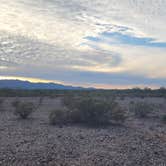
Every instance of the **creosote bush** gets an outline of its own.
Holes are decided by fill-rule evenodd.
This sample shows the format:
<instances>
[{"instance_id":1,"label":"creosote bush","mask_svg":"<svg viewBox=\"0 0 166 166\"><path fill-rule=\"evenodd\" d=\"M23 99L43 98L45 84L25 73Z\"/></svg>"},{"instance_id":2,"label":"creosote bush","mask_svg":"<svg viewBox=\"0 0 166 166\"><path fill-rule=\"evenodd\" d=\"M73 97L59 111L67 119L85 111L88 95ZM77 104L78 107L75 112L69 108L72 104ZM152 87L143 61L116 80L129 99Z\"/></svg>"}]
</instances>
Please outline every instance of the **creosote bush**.
<instances>
[{"instance_id":1,"label":"creosote bush","mask_svg":"<svg viewBox=\"0 0 166 166\"><path fill-rule=\"evenodd\" d=\"M95 125L106 125L112 122L113 121L119 123L124 121L125 119L124 112L114 100L112 100L109 102L98 100L89 99L85 99L81 101L80 101L78 105L78 109L80 116L80 117L84 123Z\"/></svg>"},{"instance_id":2,"label":"creosote bush","mask_svg":"<svg viewBox=\"0 0 166 166\"><path fill-rule=\"evenodd\" d=\"M40 97L39 100L39 106L41 106L44 100L44 97Z\"/></svg>"},{"instance_id":3,"label":"creosote bush","mask_svg":"<svg viewBox=\"0 0 166 166\"><path fill-rule=\"evenodd\" d=\"M91 99L83 99L83 100L79 102L78 107L79 115L80 113L80 118L83 123L94 124L104 124L109 123L110 118L110 114L109 105L103 102L100 102L94 101Z\"/></svg>"},{"instance_id":4,"label":"creosote bush","mask_svg":"<svg viewBox=\"0 0 166 166\"><path fill-rule=\"evenodd\" d=\"M91 125L107 125L111 123L113 121L117 123L121 123L124 122L125 118L124 112L114 100L112 100L109 102L94 99L90 98L79 97L81 98L66 98L64 103L67 108L68 109L62 110L58 110L54 111L49 115L49 119L51 124L64 123L81 123Z\"/></svg>"},{"instance_id":5,"label":"creosote bush","mask_svg":"<svg viewBox=\"0 0 166 166\"><path fill-rule=\"evenodd\" d=\"M20 102L17 100L16 100L12 102L12 105L15 109L19 104Z\"/></svg>"},{"instance_id":6,"label":"creosote bush","mask_svg":"<svg viewBox=\"0 0 166 166\"><path fill-rule=\"evenodd\" d=\"M144 118L148 116L154 109L153 105L149 104L145 102L136 102L138 103L134 103L130 105L130 110L133 111L134 111L135 116L140 118Z\"/></svg>"},{"instance_id":7,"label":"creosote bush","mask_svg":"<svg viewBox=\"0 0 166 166\"><path fill-rule=\"evenodd\" d=\"M4 100L3 102L3 99L0 99L0 105L3 104Z\"/></svg>"},{"instance_id":8,"label":"creosote bush","mask_svg":"<svg viewBox=\"0 0 166 166\"><path fill-rule=\"evenodd\" d=\"M74 97L68 94L69 95L66 95L64 96L62 101L63 105L70 109L74 109L75 107L76 102L75 104L76 100L75 102Z\"/></svg>"},{"instance_id":9,"label":"creosote bush","mask_svg":"<svg viewBox=\"0 0 166 166\"><path fill-rule=\"evenodd\" d=\"M4 100L2 99L0 99L0 111L5 111L4 104Z\"/></svg>"},{"instance_id":10,"label":"creosote bush","mask_svg":"<svg viewBox=\"0 0 166 166\"><path fill-rule=\"evenodd\" d=\"M166 125L166 115L164 115L162 116L162 120Z\"/></svg>"},{"instance_id":11,"label":"creosote bush","mask_svg":"<svg viewBox=\"0 0 166 166\"><path fill-rule=\"evenodd\" d=\"M51 125L59 125L66 124L68 121L68 114L67 110L63 109L56 109L58 110L53 110L49 115L49 121Z\"/></svg>"},{"instance_id":12,"label":"creosote bush","mask_svg":"<svg viewBox=\"0 0 166 166\"><path fill-rule=\"evenodd\" d=\"M30 102L20 102L16 101L18 102L13 103L13 105L15 108L14 114L21 118L22 119L26 119L31 115L35 108L34 104Z\"/></svg>"},{"instance_id":13,"label":"creosote bush","mask_svg":"<svg viewBox=\"0 0 166 166\"><path fill-rule=\"evenodd\" d=\"M123 109L117 105L118 106L113 109L112 110L111 116L111 120L115 122L120 124L124 122L126 118L124 111L125 110L121 110Z\"/></svg>"}]
</instances>

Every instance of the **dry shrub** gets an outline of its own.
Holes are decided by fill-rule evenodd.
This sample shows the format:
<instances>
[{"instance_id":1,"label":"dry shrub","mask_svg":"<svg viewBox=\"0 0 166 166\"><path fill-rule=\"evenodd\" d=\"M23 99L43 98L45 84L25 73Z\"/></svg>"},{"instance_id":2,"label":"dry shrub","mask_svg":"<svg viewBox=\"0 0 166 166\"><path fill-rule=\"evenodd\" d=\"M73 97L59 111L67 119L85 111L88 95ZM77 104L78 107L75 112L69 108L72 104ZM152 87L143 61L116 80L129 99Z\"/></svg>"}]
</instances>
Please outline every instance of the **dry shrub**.
<instances>
[{"instance_id":1,"label":"dry shrub","mask_svg":"<svg viewBox=\"0 0 166 166\"><path fill-rule=\"evenodd\" d=\"M63 110L58 109L57 110L53 110L49 115L49 121L51 125L60 125L68 123L68 113L66 109L61 109Z\"/></svg>"},{"instance_id":2,"label":"dry shrub","mask_svg":"<svg viewBox=\"0 0 166 166\"><path fill-rule=\"evenodd\" d=\"M78 104L78 109L80 112L81 117L83 121L84 122L89 124L100 125L105 125L109 124L113 121L118 123L123 122L124 122L125 118L124 112L114 100L111 100L110 102L98 100L88 99L84 99L86 100L81 101L79 105Z\"/></svg>"},{"instance_id":3,"label":"dry shrub","mask_svg":"<svg viewBox=\"0 0 166 166\"><path fill-rule=\"evenodd\" d=\"M118 104L117 107L113 109L112 108L111 120L115 122L115 123L119 123L120 124L124 122L126 118L124 111Z\"/></svg>"},{"instance_id":4,"label":"dry shrub","mask_svg":"<svg viewBox=\"0 0 166 166\"><path fill-rule=\"evenodd\" d=\"M39 100L39 106L43 104L44 98L45 97L40 97Z\"/></svg>"},{"instance_id":5,"label":"dry shrub","mask_svg":"<svg viewBox=\"0 0 166 166\"><path fill-rule=\"evenodd\" d=\"M16 100L12 102L12 105L15 109L19 104L20 102L17 100Z\"/></svg>"},{"instance_id":6,"label":"dry shrub","mask_svg":"<svg viewBox=\"0 0 166 166\"><path fill-rule=\"evenodd\" d=\"M14 114L21 118L22 119L27 119L33 112L35 108L34 104L31 102L22 102L16 101L18 102L13 103L13 105L15 108Z\"/></svg>"},{"instance_id":7,"label":"dry shrub","mask_svg":"<svg viewBox=\"0 0 166 166\"><path fill-rule=\"evenodd\" d=\"M69 95L65 95L62 100L63 105L68 108L73 109L75 108L75 102L74 97L68 94Z\"/></svg>"},{"instance_id":8,"label":"dry shrub","mask_svg":"<svg viewBox=\"0 0 166 166\"><path fill-rule=\"evenodd\" d=\"M63 101L63 102L68 109L68 110L64 112L64 111L61 110L61 113L58 112L58 115L60 114L60 120L65 122L67 121L71 123L81 123L91 125L106 125L111 123L111 121L118 122L116 123L120 123L124 122L125 118L124 112L114 100L108 101L97 100L90 98L85 98L83 97L75 99L71 97L65 97ZM55 115L53 119L57 119L58 122L58 116L57 116ZM53 117L53 114L50 114L50 117ZM57 113L53 113L56 114L57 114ZM61 118L62 117L63 115L63 118Z\"/></svg>"},{"instance_id":9,"label":"dry shrub","mask_svg":"<svg viewBox=\"0 0 166 166\"><path fill-rule=\"evenodd\" d=\"M166 125L166 115L164 115L162 116L162 120Z\"/></svg>"},{"instance_id":10,"label":"dry shrub","mask_svg":"<svg viewBox=\"0 0 166 166\"><path fill-rule=\"evenodd\" d=\"M134 111L135 116L141 118L149 117L147 116L154 110L154 106L151 104L144 102L138 102L130 105L130 110L133 111Z\"/></svg>"},{"instance_id":11,"label":"dry shrub","mask_svg":"<svg viewBox=\"0 0 166 166\"><path fill-rule=\"evenodd\" d=\"M4 104L4 99L0 99L0 111L5 111Z\"/></svg>"}]
</instances>

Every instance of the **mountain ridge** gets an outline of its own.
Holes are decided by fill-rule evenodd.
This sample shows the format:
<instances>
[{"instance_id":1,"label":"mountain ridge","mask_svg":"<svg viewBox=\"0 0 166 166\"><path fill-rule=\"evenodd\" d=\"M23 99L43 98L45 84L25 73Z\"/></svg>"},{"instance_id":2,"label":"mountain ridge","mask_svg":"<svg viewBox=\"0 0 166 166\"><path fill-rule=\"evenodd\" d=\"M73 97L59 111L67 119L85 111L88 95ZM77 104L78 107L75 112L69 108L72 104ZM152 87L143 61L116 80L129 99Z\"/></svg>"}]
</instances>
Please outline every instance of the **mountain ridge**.
<instances>
[{"instance_id":1,"label":"mountain ridge","mask_svg":"<svg viewBox=\"0 0 166 166\"><path fill-rule=\"evenodd\" d=\"M69 85L65 85L57 83L50 82L46 83L38 82L36 83L28 81L24 81L16 79L14 80L7 79L5 80L0 80L0 89L6 88L13 89L47 89L68 90L80 90L93 89L95 89L90 87L88 88L80 87Z\"/></svg>"}]
</instances>

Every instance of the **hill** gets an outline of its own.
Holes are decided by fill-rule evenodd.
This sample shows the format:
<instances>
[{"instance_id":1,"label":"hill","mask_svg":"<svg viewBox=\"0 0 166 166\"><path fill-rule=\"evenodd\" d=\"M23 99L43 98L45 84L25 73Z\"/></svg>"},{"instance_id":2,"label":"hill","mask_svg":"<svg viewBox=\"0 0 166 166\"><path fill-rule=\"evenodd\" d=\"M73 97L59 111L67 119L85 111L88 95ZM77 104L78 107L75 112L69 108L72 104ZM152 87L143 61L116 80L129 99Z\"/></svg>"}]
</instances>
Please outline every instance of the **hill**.
<instances>
[{"instance_id":1,"label":"hill","mask_svg":"<svg viewBox=\"0 0 166 166\"><path fill-rule=\"evenodd\" d=\"M27 81L15 80L0 80L0 89L4 88L15 89L49 89L64 90L80 90L87 89L91 89L93 88L89 88L77 87L65 85L53 83L35 83Z\"/></svg>"}]
</instances>

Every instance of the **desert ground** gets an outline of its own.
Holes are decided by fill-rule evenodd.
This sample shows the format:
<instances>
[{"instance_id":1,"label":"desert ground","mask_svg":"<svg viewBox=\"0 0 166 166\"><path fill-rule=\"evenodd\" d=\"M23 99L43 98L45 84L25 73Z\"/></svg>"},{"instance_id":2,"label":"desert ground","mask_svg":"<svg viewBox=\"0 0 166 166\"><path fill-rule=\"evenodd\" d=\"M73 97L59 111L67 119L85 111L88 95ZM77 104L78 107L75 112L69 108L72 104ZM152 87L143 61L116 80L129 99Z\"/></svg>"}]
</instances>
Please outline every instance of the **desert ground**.
<instances>
[{"instance_id":1,"label":"desert ground","mask_svg":"<svg viewBox=\"0 0 166 166\"><path fill-rule=\"evenodd\" d=\"M80 166L166 166L166 124L161 121L161 116L166 113L166 99L160 97L156 98L149 97L145 98L133 98L125 97L123 100L117 99L119 103L124 109L128 115L128 117L123 125L112 125L105 127L89 127L81 125L72 125L54 126L50 125L48 119L49 111L56 108L62 108L63 106L60 97L54 98L45 97L41 105L36 110L29 119L24 120L17 117L13 114L13 108L10 104L17 98L13 97L5 97L4 100L5 110L0 111L0 166ZM147 118L136 118L128 109L129 101L143 101L141 100L158 105L157 111ZM39 97L18 97L19 101L31 101L37 104L39 101Z\"/></svg>"}]
</instances>

